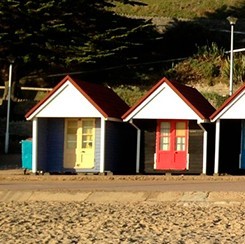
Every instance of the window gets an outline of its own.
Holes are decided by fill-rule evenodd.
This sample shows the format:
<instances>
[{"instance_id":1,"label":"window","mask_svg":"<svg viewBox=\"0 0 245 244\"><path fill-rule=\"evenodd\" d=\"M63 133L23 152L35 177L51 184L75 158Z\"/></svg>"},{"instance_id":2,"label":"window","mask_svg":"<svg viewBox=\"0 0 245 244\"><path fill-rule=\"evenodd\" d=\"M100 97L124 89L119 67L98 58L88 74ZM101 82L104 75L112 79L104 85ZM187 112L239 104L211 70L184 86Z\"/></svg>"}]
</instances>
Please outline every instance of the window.
<instances>
[{"instance_id":1,"label":"window","mask_svg":"<svg viewBox=\"0 0 245 244\"><path fill-rule=\"evenodd\" d=\"M92 148L93 146L93 135L94 121L92 120L85 120L83 121L82 130L82 148Z\"/></svg>"},{"instance_id":2,"label":"window","mask_svg":"<svg viewBox=\"0 0 245 244\"><path fill-rule=\"evenodd\" d=\"M161 122L160 127L160 141L159 139L160 143L160 150L170 150L170 123L168 122Z\"/></svg>"},{"instance_id":3,"label":"window","mask_svg":"<svg viewBox=\"0 0 245 244\"><path fill-rule=\"evenodd\" d=\"M77 138L77 121L75 120L69 120L67 121L67 125L66 142L66 147L70 149L76 148Z\"/></svg>"},{"instance_id":4,"label":"window","mask_svg":"<svg viewBox=\"0 0 245 244\"><path fill-rule=\"evenodd\" d=\"M186 133L186 123L184 122L176 122L176 148L174 148L178 151L185 151L185 147L186 141L185 143Z\"/></svg>"}]
</instances>

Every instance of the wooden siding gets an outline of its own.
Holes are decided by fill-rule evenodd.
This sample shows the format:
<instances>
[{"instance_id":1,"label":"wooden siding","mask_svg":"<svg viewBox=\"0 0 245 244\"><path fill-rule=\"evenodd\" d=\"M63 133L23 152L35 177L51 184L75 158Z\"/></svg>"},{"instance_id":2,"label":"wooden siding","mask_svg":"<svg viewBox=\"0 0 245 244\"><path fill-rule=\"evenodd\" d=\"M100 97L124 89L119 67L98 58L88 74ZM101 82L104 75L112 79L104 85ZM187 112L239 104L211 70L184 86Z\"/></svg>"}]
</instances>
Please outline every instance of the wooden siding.
<instances>
[{"instance_id":1,"label":"wooden siding","mask_svg":"<svg viewBox=\"0 0 245 244\"><path fill-rule=\"evenodd\" d=\"M215 123L205 123L201 125L204 127L208 134L207 143L207 162L206 174L209 175L213 175L214 173L214 167L215 149Z\"/></svg>"},{"instance_id":2,"label":"wooden siding","mask_svg":"<svg viewBox=\"0 0 245 244\"><path fill-rule=\"evenodd\" d=\"M131 174L136 172L136 130L130 125L126 123L108 121L106 124L106 134L105 141L106 145L105 156L105 171L110 171L116 174Z\"/></svg>"},{"instance_id":3,"label":"wooden siding","mask_svg":"<svg viewBox=\"0 0 245 244\"><path fill-rule=\"evenodd\" d=\"M201 174L203 169L203 139L204 133L200 126L198 125L196 120L189 121L189 143L188 147L189 159L189 169L181 171L171 170L154 170L154 155L156 151L156 126L157 120L151 120L134 120L134 122L141 130L141 141L140 164L140 173L149 174L162 174L166 173L185 174ZM208 148L208 173L213 172L214 154L214 142L210 141L214 139L214 126L206 126L209 131L211 128L211 136L208 141L213 144L209 150Z\"/></svg>"},{"instance_id":4,"label":"wooden siding","mask_svg":"<svg viewBox=\"0 0 245 244\"><path fill-rule=\"evenodd\" d=\"M201 174L203 169L203 138L204 132L197 123L198 122L194 120L190 120L192 121L189 121L189 143L188 147L189 159L189 173L196 173Z\"/></svg>"},{"instance_id":5,"label":"wooden siding","mask_svg":"<svg viewBox=\"0 0 245 244\"><path fill-rule=\"evenodd\" d=\"M38 163L37 168L39 172L41 170L45 172L55 173L63 171L63 164L64 130L64 119L46 119L40 118L42 119L38 119Z\"/></svg>"},{"instance_id":6,"label":"wooden siding","mask_svg":"<svg viewBox=\"0 0 245 244\"><path fill-rule=\"evenodd\" d=\"M115 160L117 159L116 156L121 147L120 142L120 138L119 131L116 129L117 127L115 123L117 122L112 122L108 121L107 123L106 121L106 125L105 146L106 144L105 151L105 168L104 166L105 171L109 171L114 172L116 169L117 168L115 164L116 164Z\"/></svg>"},{"instance_id":7,"label":"wooden siding","mask_svg":"<svg viewBox=\"0 0 245 244\"><path fill-rule=\"evenodd\" d=\"M52 118L47 120L47 160L47 170L50 172L62 172L63 170L63 164L64 144L64 119L58 118L52 119Z\"/></svg>"},{"instance_id":8,"label":"wooden siding","mask_svg":"<svg viewBox=\"0 0 245 244\"><path fill-rule=\"evenodd\" d=\"M47 145L46 140L47 142L47 136L46 132L47 128L47 119L38 119L38 139L37 164L37 170L40 171L47 171L47 150Z\"/></svg>"},{"instance_id":9,"label":"wooden siding","mask_svg":"<svg viewBox=\"0 0 245 244\"><path fill-rule=\"evenodd\" d=\"M150 120L134 120L134 122L141 130L141 144L140 149L141 147L140 156L140 173L153 173L160 172L155 170L154 169L154 156L156 149L156 120L148 119Z\"/></svg>"},{"instance_id":10,"label":"wooden siding","mask_svg":"<svg viewBox=\"0 0 245 244\"><path fill-rule=\"evenodd\" d=\"M241 120L221 120L220 127L220 140L219 161L219 173L237 174L242 170L239 170L239 157L240 153L241 137Z\"/></svg>"},{"instance_id":11,"label":"wooden siding","mask_svg":"<svg viewBox=\"0 0 245 244\"><path fill-rule=\"evenodd\" d=\"M100 168L100 160L101 154L100 150L101 136L101 119L96 119L95 122L95 151L94 149L95 155L95 162L94 169L92 169L96 172L99 172Z\"/></svg>"}]
</instances>

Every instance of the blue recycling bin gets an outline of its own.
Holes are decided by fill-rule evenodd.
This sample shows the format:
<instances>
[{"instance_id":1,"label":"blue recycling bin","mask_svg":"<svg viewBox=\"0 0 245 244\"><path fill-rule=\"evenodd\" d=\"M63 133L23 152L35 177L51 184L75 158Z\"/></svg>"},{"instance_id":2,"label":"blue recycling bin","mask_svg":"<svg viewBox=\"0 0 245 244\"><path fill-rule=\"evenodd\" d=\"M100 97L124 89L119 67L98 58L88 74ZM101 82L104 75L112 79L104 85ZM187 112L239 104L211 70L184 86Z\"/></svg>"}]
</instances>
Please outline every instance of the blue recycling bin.
<instances>
[{"instance_id":1,"label":"blue recycling bin","mask_svg":"<svg viewBox=\"0 0 245 244\"><path fill-rule=\"evenodd\" d=\"M21 145L22 151L22 156L21 154L22 162L22 167L24 170L25 173L27 169L28 170L32 170L32 140L30 137L29 139L23 140L21 141L22 147Z\"/></svg>"}]
</instances>

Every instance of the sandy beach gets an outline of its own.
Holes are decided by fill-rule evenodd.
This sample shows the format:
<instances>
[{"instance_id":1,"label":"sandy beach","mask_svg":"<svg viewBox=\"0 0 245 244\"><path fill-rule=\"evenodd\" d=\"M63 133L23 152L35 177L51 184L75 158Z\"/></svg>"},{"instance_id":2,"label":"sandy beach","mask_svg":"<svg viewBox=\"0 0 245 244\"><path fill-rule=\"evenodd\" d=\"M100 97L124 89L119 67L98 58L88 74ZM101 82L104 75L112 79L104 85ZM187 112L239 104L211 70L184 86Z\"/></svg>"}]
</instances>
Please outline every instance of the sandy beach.
<instances>
[{"instance_id":1,"label":"sandy beach","mask_svg":"<svg viewBox=\"0 0 245 244\"><path fill-rule=\"evenodd\" d=\"M27 200L21 201L0 201L0 243L13 244L45 243L50 244L63 243L67 244L72 243L76 243L87 244L92 243L105 244L134 243L149 244L162 243L179 244L183 243L190 244L194 243L207 244L245 243L245 204L242 199L238 202L227 202L181 201L116 201L102 202L85 200L87 201L76 201L71 199L68 201L56 201L52 200L44 201ZM57 181L58 179L62 181L73 180L108 180L113 182L117 180L145 180L150 178L145 176L133 176L129 177L121 176L104 176L100 177L92 176L49 176L23 175L22 171L20 169L13 171L0 171L0 180L2 183L14 180L15 182L26 181L30 183L40 181ZM191 178L194 180L226 181L227 180L244 182L244 177L186 177L180 177L168 176L165 180L173 180L184 181ZM158 176L151 176L152 180L160 180ZM123 195L118 197L123 199Z\"/></svg>"},{"instance_id":2,"label":"sandy beach","mask_svg":"<svg viewBox=\"0 0 245 244\"><path fill-rule=\"evenodd\" d=\"M220 206L212 204L192 203L144 203L140 202L136 203L119 203L101 204L85 202L2 202L0 205L0 212L1 216L0 225L0 243L68 243L109 243L113 244L118 243L198 243L245 243L245 205L226 205Z\"/></svg>"}]
</instances>

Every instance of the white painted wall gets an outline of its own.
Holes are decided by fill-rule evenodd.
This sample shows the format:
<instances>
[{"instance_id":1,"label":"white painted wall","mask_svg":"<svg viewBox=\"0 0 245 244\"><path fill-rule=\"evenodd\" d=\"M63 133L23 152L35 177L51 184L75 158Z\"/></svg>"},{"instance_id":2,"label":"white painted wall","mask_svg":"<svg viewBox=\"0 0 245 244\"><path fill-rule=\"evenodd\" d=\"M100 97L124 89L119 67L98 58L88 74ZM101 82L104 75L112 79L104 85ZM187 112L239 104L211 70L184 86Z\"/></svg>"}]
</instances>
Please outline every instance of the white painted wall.
<instances>
[{"instance_id":1,"label":"white painted wall","mask_svg":"<svg viewBox=\"0 0 245 244\"><path fill-rule=\"evenodd\" d=\"M240 96L237 98L230 104L224 109L221 112L219 116L219 119L244 119L245 117L245 97L243 93L243 96Z\"/></svg>"},{"instance_id":2,"label":"white painted wall","mask_svg":"<svg viewBox=\"0 0 245 244\"><path fill-rule=\"evenodd\" d=\"M64 85L60 88L31 115L39 118L46 117L52 118L53 117L57 118L58 117L103 117L101 113L92 105L88 99L83 96L68 80Z\"/></svg>"},{"instance_id":3,"label":"white painted wall","mask_svg":"<svg viewBox=\"0 0 245 244\"><path fill-rule=\"evenodd\" d=\"M168 85L164 84L159 88L149 97L141 104L139 106L135 111L133 117L135 119L175 119L196 120L201 119L197 115L193 110L193 109L188 106L185 101L183 101Z\"/></svg>"}]
</instances>

